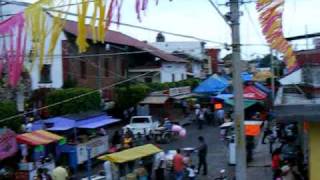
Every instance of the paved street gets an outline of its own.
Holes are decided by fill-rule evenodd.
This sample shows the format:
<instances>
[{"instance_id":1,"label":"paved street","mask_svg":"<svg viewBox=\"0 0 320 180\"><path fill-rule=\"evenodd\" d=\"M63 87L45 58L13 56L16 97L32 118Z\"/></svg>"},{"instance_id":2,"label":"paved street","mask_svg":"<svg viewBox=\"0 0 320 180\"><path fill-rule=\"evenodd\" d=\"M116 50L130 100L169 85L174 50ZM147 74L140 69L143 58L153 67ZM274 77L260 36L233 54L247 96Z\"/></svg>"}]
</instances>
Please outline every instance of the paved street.
<instances>
[{"instance_id":1,"label":"paved street","mask_svg":"<svg viewBox=\"0 0 320 180\"><path fill-rule=\"evenodd\" d=\"M196 124L191 124L186 126L187 132L187 136L183 139L176 139L168 144L164 144L160 145L162 149L166 150L174 150L178 148L193 147L198 147L198 136L204 136L208 145L208 175L206 176L199 175L197 178L200 180L211 180L218 176L221 169L226 169L229 177L234 177L234 172L235 166L228 166L228 150L226 145L220 140L219 135L219 127L215 126L204 126L203 130L198 130ZM258 143L255 150L254 157L254 161L248 165L248 180L272 180L272 174L270 166L271 162L270 157L268 150L268 144L264 144ZM102 165L96 165L94 168L94 172L102 171ZM86 169L82 169L84 170L78 174L81 177L85 176ZM193 157L195 166L197 164L197 156L196 153ZM109 133L113 134L112 133L114 129L120 128L120 126L117 126L110 129ZM258 141L261 142L261 140Z\"/></svg>"},{"instance_id":2,"label":"paved street","mask_svg":"<svg viewBox=\"0 0 320 180\"><path fill-rule=\"evenodd\" d=\"M215 126L209 126L211 127L204 126L203 130L198 130L195 124L190 124L192 125L187 126L187 135L185 139L178 139L169 144L163 145L162 144L162 148L166 150L188 147L195 147L198 145L198 141L197 137L201 135L205 138L208 145L208 176L198 176L198 179L202 179L204 180L209 179L213 179L213 177L217 177L220 170L222 169L226 169L230 178L234 176L234 166L228 166L228 151L227 147L219 138L219 128ZM259 143L255 150L254 157L254 161L248 165L248 180L255 180L259 177L259 180L272 180L272 174L270 166L270 157L268 153L268 145L264 145ZM196 161L195 164L197 163L196 154L195 157Z\"/></svg>"}]
</instances>

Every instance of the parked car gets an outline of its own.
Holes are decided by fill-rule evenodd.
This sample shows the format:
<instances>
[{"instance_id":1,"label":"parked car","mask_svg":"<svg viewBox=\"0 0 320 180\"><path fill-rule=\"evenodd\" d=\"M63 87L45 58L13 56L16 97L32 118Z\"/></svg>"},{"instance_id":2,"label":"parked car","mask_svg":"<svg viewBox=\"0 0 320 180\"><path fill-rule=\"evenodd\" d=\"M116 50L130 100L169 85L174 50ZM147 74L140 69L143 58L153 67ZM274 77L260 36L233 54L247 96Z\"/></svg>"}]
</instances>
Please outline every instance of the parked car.
<instances>
[{"instance_id":1,"label":"parked car","mask_svg":"<svg viewBox=\"0 0 320 180\"><path fill-rule=\"evenodd\" d=\"M135 135L139 133L143 134L144 135L152 135L152 132L159 126L159 122L154 120L152 117L153 116L132 116L130 120L130 123L124 127L123 127L125 132L127 128L131 130L133 133Z\"/></svg>"}]
</instances>

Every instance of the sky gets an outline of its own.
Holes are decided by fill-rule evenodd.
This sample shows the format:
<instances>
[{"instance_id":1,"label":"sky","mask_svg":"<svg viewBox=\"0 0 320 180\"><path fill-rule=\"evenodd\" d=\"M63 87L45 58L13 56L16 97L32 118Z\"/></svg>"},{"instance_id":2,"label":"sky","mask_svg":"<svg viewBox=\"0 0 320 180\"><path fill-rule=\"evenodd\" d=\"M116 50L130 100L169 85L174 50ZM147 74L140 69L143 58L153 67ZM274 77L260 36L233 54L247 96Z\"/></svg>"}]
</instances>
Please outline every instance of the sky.
<instances>
[{"instance_id":1,"label":"sky","mask_svg":"<svg viewBox=\"0 0 320 180\"><path fill-rule=\"evenodd\" d=\"M230 28L211 5L208 0L159 0L158 6L155 5L155 0L149 0L149 5L147 11L142 14L142 22L138 21L135 11L135 0L123 0L123 5L121 15L121 22L142 26L155 29L187 35L190 35L211 41L220 42L219 44L213 43L207 43L207 47L223 48L222 55L229 53L221 43L231 43L231 33ZM316 9L320 6L320 0L285 0L283 23L285 37L288 37L310 33L320 32L320 23L317 23L317 17L320 17L320 11ZM257 12L255 9L255 3L251 0L244 0L245 1L252 1L244 4L240 7L242 12L240 29L241 35L240 39L242 44L256 44L249 46L242 46L241 50L242 58L248 60L269 53L269 49L263 35L262 35ZM149 42L154 42L157 33L143 30L139 30L122 26L118 27L114 25L110 28L119 31L141 40L145 40ZM230 8L223 5L228 0L212 0L216 3L223 14L227 13ZM165 35L167 41L195 41L192 39L188 39L169 35ZM307 43L306 40L301 41L293 41L293 46L297 49L304 49ZM308 40L309 47L311 47L312 40ZM36 0L22 0L29 2L33 2Z\"/></svg>"}]
</instances>

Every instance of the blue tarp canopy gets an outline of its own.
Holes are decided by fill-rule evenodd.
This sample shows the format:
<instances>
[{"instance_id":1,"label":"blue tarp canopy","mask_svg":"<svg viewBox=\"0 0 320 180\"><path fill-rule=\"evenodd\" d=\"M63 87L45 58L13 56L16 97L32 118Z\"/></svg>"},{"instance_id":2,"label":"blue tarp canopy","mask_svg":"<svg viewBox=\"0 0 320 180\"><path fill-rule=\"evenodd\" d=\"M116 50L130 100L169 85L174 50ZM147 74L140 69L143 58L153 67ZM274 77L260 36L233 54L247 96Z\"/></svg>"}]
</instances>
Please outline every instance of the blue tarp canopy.
<instances>
[{"instance_id":1,"label":"blue tarp canopy","mask_svg":"<svg viewBox=\"0 0 320 180\"><path fill-rule=\"evenodd\" d=\"M195 93L212 94L218 94L224 90L229 86L229 81L224 78L217 75L213 75L199 84L198 87L195 88L193 92Z\"/></svg>"},{"instance_id":2,"label":"blue tarp canopy","mask_svg":"<svg viewBox=\"0 0 320 180\"><path fill-rule=\"evenodd\" d=\"M47 129L45 130L54 131L63 131L71 129L75 127L75 120L69 119L70 118L60 117L56 117L47 119L43 120L40 120L33 123L32 128L33 131L38 130ZM45 126L51 124L53 124L49 126L49 128L45 128L48 126Z\"/></svg>"},{"instance_id":3,"label":"blue tarp canopy","mask_svg":"<svg viewBox=\"0 0 320 180\"><path fill-rule=\"evenodd\" d=\"M116 122L120 121L120 119L116 119L112 118L109 116L103 115L99 115L101 116L91 117L77 122L77 128L85 128L92 129L107 125L112 124Z\"/></svg>"},{"instance_id":4,"label":"blue tarp canopy","mask_svg":"<svg viewBox=\"0 0 320 180\"><path fill-rule=\"evenodd\" d=\"M47 123L47 125L52 124L45 130L54 131L65 131L74 128L86 128L91 129L96 128L114 123L120 121L120 119L115 119L110 116L103 114L104 115L100 115L86 118L87 119L78 120L62 117L56 117L38 121L34 123L33 122L33 126L32 130L37 130L44 129Z\"/></svg>"},{"instance_id":5,"label":"blue tarp canopy","mask_svg":"<svg viewBox=\"0 0 320 180\"><path fill-rule=\"evenodd\" d=\"M62 117L56 117L52 118L45 120L45 123L53 123L53 126L51 128L47 128L46 130L53 131L63 131L71 129L75 127L76 121L68 118Z\"/></svg>"},{"instance_id":6,"label":"blue tarp canopy","mask_svg":"<svg viewBox=\"0 0 320 180\"><path fill-rule=\"evenodd\" d=\"M252 81L253 79L253 75L247 72L242 72L241 75L242 80L245 81Z\"/></svg>"},{"instance_id":7,"label":"blue tarp canopy","mask_svg":"<svg viewBox=\"0 0 320 180\"><path fill-rule=\"evenodd\" d=\"M223 100L227 100L231 98L233 98L233 94L220 94L216 96L213 97L215 98Z\"/></svg>"},{"instance_id":8,"label":"blue tarp canopy","mask_svg":"<svg viewBox=\"0 0 320 180\"><path fill-rule=\"evenodd\" d=\"M272 93L271 92L271 90L265 86L260 83L257 82L256 81L254 85L260 90L268 94Z\"/></svg>"}]
</instances>

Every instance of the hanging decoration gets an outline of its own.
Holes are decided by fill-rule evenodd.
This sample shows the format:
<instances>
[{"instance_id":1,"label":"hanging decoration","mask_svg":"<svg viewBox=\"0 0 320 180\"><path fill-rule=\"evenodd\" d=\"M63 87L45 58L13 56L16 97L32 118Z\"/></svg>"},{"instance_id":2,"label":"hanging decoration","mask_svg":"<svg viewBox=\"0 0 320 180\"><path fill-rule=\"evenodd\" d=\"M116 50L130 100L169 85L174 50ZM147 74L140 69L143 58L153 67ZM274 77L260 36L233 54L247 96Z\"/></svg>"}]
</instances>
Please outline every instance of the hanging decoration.
<instances>
[{"instance_id":1,"label":"hanging decoration","mask_svg":"<svg viewBox=\"0 0 320 180\"><path fill-rule=\"evenodd\" d=\"M265 36L267 41L271 46L274 49L284 54L285 61L289 72L293 71L297 66L296 58L292 47L289 43L285 38L283 33L282 20L283 12L284 0L258 0L256 7L256 8L259 13L259 18L263 33Z\"/></svg>"},{"instance_id":2,"label":"hanging decoration","mask_svg":"<svg viewBox=\"0 0 320 180\"><path fill-rule=\"evenodd\" d=\"M0 78L3 69L6 65L8 68L8 72L9 86L16 87L22 70L24 65L24 59L26 47L27 35L31 42L31 53L30 55L31 67L35 64L35 60L37 60L39 65L39 70L41 71L47 55L52 62L55 48L65 23L66 16L72 0L69 0L67 5L65 0L38 0L37 2L26 8L24 13L17 14L1 22L0 23L0 35L11 37L4 38L0 52ZM112 0L108 1L109 5L107 6L106 0L79 0L78 9L78 35L76 42L80 53L87 51L89 45L87 41L87 31L91 30L91 32L94 43L101 42L103 43L105 38L105 34L108 30L111 23L115 18L119 25L123 0ZM145 12L147 8L149 0L136 0L135 9L138 20L141 21L141 11ZM50 12L50 8L54 8L59 3L68 9L60 12L56 10L51 22L50 20L47 11ZM87 16L90 3L93 7L93 11L92 14ZM86 20L90 15L90 29L86 28ZM158 4L158 0L154 1ZM62 14L66 14L63 18Z\"/></svg>"},{"instance_id":3,"label":"hanging decoration","mask_svg":"<svg viewBox=\"0 0 320 180\"><path fill-rule=\"evenodd\" d=\"M8 82L11 87L16 87L20 77L23 67L24 58L24 54L26 43L26 34L24 30L25 21L23 13L19 13L1 22L0 23L0 35L4 37L8 37L9 38L4 38L2 46L1 55L4 58L1 63L1 70L5 65L8 70L8 78L9 82ZM3 60L6 59L6 61Z\"/></svg>"}]
</instances>

